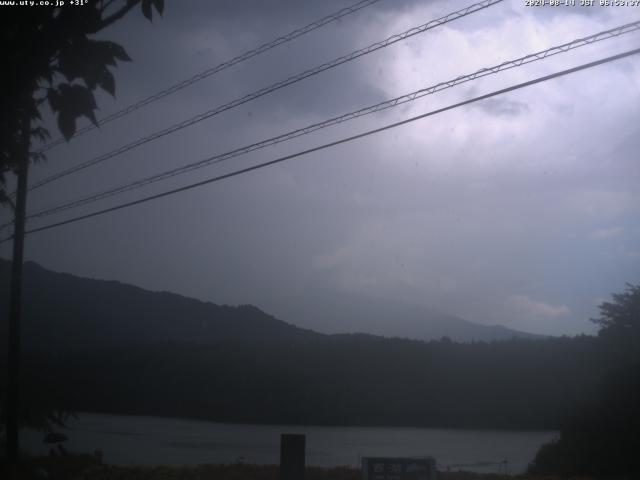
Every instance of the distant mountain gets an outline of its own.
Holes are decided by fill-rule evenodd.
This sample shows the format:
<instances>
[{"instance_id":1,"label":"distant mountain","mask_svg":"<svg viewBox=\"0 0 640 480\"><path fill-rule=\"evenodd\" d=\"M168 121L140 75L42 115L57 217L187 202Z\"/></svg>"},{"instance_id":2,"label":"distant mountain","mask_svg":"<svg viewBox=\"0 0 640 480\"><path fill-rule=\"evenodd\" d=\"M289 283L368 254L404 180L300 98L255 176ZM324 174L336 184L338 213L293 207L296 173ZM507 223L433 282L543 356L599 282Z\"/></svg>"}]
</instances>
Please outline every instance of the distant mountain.
<instances>
[{"instance_id":1,"label":"distant mountain","mask_svg":"<svg viewBox=\"0 0 640 480\"><path fill-rule=\"evenodd\" d=\"M372 298L324 293L314 289L314 298L301 298L291 302L284 316L290 323L280 320L251 305L233 306L219 305L165 292L154 292L115 281L96 280L50 271L32 262L25 262L23 339L26 348L54 347L58 349L166 342L210 344L233 340L254 341L313 339L324 335L295 325L321 325L325 333L349 333L358 332L389 337L399 337L423 340L439 339L446 336L458 342L504 340L514 338L542 338L500 326L485 326L421 307L413 307ZM0 311L8 311L10 261L0 259ZM6 328L6 322L2 322L2 329Z\"/></svg>"},{"instance_id":2,"label":"distant mountain","mask_svg":"<svg viewBox=\"0 0 640 480\"><path fill-rule=\"evenodd\" d=\"M457 342L508 340L512 338L541 339L546 337L511 329L500 325L483 325L425 307L405 304L374 297L352 294L346 294L316 286L307 289L304 295L291 299L277 312L278 316L286 321L292 321L301 326L315 325L320 332L333 334L338 333L365 332L374 335L422 340L438 340L445 336Z\"/></svg>"},{"instance_id":3,"label":"distant mountain","mask_svg":"<svg viewBox=\"0 0 640 480\"><path fill-rule=\"evenodd\" d=\"M592 399L601 363L593 338L550 338L543 340L516 339L490 343L462 343L392 339L366 334L320 334L279 320L252 306L221 306L168 293L152 292L118 282L87 279L49 271L29 262L25 266L22 375L27 401L39 406L41 396L55 408L108 413L198 418L226 422L335 425L390 425L468 428L556 428L562 419ZM9 262L0 260L0 319L7 313ZM379 317L398 321L393 311L371 302L368 307L380 308ZM436 331L451 335L455 330Z\"/></svg>"},{"instance_id":4,"label":"distant mountain","mask_svg":"<svg viewBox=\"0 0 640 480\"><path fill-rule=\"evenodd\" d=\"M70 348L165 342L187 342L204 344L232 340L291 340L312 338L320 335L281 321L251 305L236 306L219 305L165 292L153 292L115 281L94 280L50 271L32 262L26 262L24 268L24 293L22 335L26 348L39 348L43 347ZM0 311L7 314L10 271L10 262L0 259ZM7 322L1 322L4 330Z\"/></svg>"}]
</instances>

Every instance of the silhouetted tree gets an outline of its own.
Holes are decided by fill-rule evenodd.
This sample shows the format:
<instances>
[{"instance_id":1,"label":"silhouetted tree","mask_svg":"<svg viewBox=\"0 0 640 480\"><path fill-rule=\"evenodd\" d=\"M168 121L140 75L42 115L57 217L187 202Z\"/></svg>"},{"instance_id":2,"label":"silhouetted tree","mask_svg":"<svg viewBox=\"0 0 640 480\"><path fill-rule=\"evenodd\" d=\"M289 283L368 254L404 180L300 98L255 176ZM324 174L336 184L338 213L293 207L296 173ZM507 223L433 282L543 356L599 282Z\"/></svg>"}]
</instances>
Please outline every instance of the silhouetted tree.
<instances>
[{"instance_id":1,"label":"silhouetted tree","mask_svg":"<svg viewBox=\"0 0 640 480\"><path fill-rule=\"evenodd\" d=\"M14 212L13 257L9 332L7 396L3 417L6 425L7 453L10 463L15 463L17 455L17 415L23 411L18 402L19 334L24 228L28 166L30 162L44 159L44 155L31 149L32 140L45 141L51 135L41 122L41 109L46 102L56 116L59 129L67 141L75 134L77 117L85 116L96 124L95 111L97 107L93 92L99 87L115 96L115 80L109 67L115 67L117 61L130 61L129 57L123 47L113 42L91 38L120 19L139 4L145 17L152 20L152 6L162 15L164 0L95 0L77 5L68 2L63 6L53 9L51 5L27 5L5 6L0 17L0 63L3 73L0 77L0 93L3 97L0 112L0 204L8 204ZM6 176L9 172L17 176L17 193L14 199L6 190ZM60 418L45 415L32 417L51 421Z\"/></svg>"},{"instance_id":2,"label":"silhouetted tree","mask_svg":"<svg viewBox=\"0 0 640 480\"><path fill-rule=\"evenodd\" d=\"M599 307L601 316L593 321L601 326L598 337L600 360L602 366L599 393L594 406L566 421L559 439L543 447L538 453L530 469L532 473L564 475L589 475L598 478L627 479L640 478L640 464L637 460L637 453L640 449L640 287L628 284L624 292L613 295L613 302L603 302Z\"/></svg>"},{"instance_id":3,"label":"silhouetted tree","mask_svg":"<svg viewBox=\"0 0 640 480\"><path fill-rule=\"evenodd\" d=\"M613 302L603 302L599 307L601 317L591 320L601 327L598 334L602 342L602 347L607 353L607 360L615 365L635 362L640 360L640 287L628 283L624 292L612 295Z\"/></svg>"},{"instance_id":4,"label":"silhouetted tree","mask_svg":"<svg viewBox=\"0 0 640 480\"><path fill-rule=\"evenodd\" d=\"M26 143L33 138L43 140L49 137L49 133L43 126L34 124L41 120L40 109L46 101L56 115L61 132L68 141L75 132L77 117L85 116L95 123L96 104L93 92L98 87L115 96L115 80L109 68L116 66L116 61L127 61L131 60L122 46L110 41L99 41L90 37L118 21L137 5L141 4L144 15L151 21L153 4L159 13L163 12L164 0L87 1L83 6L67 5L63 8L39 7L5 7L0 18L0 64L4 73L0 78L0 89L3 99L0 114L0 201L12 203L4 188L7 173L15 171L24 157ZM31 160L43 159L42 153L28 152Z\"/></svg>"}]
</instances>

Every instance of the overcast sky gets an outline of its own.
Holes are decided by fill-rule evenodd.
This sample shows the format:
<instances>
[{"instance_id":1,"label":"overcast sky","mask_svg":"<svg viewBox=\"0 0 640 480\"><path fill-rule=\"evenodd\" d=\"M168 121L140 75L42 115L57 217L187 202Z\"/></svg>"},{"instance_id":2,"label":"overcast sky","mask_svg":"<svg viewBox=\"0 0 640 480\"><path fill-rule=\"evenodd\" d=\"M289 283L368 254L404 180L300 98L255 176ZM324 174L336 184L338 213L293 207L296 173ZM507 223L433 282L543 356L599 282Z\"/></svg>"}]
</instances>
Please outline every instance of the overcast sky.
<instances>
[{"instance_id":1,"label":"overcast sky","mask_svg":"<svg viewBox=\"0 0 640 480\"><path fill-rule=\"evenodd\" d=\"M344 295L426 306L482 324L499 324L534 333L569 334L595 331L588 319L597 315L597 305L629 282L640 283L640 163L640 60L637 56L521 90L226 181L28 237L25 256L47 268L95 278L112 279L225 304L255 304L274 315L322 331L324 326L287 315L289 304L302 301L310 309ZM526 7L523 0L509 0L288 87L38 190L28 198L31 211L222 152L599 31L640 19L640 7ZM164 18L148 23L137 10L101 36L123 44L134 61L116 68L117 99L99 94L100 117L349 4L350 0L167 2ZM31 169L31 180L38 179L316 65L468 5L463 1L383 0L373 6L230 69L50 152L48 161ZM637 47L640 35L634 33L475 81L416 101L105 201L32 223L33 227L271 159L386 124L536 77ZM0 255L9 258L10 246L3 244Z\"/></svg>"}]
</instances>

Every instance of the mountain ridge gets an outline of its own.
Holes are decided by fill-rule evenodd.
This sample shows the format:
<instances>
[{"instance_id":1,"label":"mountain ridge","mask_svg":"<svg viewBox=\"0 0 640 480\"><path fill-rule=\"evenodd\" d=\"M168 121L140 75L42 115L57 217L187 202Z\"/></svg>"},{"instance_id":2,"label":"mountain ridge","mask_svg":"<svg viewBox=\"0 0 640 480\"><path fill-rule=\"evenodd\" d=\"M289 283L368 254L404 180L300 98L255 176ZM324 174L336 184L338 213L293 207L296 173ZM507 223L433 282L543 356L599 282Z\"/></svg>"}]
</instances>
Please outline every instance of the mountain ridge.
<instances>
[{"instance_id":1,"label":"mountain ridge","mask_svg":"<svg viewBox=\"0 0 640 480\"><path fill-rule=\"evenodd\" d=\"M250 304L234 306L217 304L166 291L154 291L115 280L106 280L82 277L67 273L54 272L30 261L24 265L24 317L22 326L26 349L85 347L172 341L206 344L235 340L288 340L292 341L327 336L297 323L284 321ZM344 322L345 326L354 326L348 331L334 332L345 334L361 334L427 340L449 337L455 341L490 341L514 338L535 338L536 336L499 326L491 327L478 324L444 314L439 320L441 324L432 335L408 335L401 330L393 331L394 321L385 321L398 315L393 306L374 309L379 313L376 318L372 313L371 322L390 326L388 330L365 329L365 319L359 318L360 324L344 317L333 318L320 310L314 313L320 322ZM8 302L10 262L0 258L0 290L8 292L0 300L0 308L8 314ZM435 317L419 313L427 309L419 311L409 320L427 325ZM454 324L458 325L457 330L472 329L476 335L465 335L455 331ZM352 298L351 304L356 306L366 300ZM355 310L345 308L346 315Z\"/></svg>"},{"instance_id":2,"label":"mountain ridge","mask_svg":"<svg viewBox=\"0 0 640 480\"><path fill-rule=\"evenodd\" d=\"M316 336L320 334L288 324L250 305L232 306L215 304L168 292L155 292L117 281L90 279L66 273L52 272L33 262L26 262L24 271L23 336L26 349L61 348L78 348L127 344L154 343L168 341L202 343L213 343L231 340L294 340ZM0 299L0 308L8 312L9 261L1 260L0 265L0 289L8 293Z\"/></svg>"},{"instance_id":3,"label":"mountain ridge","mask_svg":"<svg viewBox=\"0 0 640 480\"><path fill-rule=\"evenodd\" d=\"M475 322L420 305L403 303L378 297L352 293L346 294L314 285L309 285L304 295L290 298L277 312L277 317L287 321L295 321L298 326L323 325L322 332L332 334L362 332L392 338L407 338L428 341L447 337L458 342L507 340L513 338L542 339L546 336L511 329L503 325L487 325Z\"/></svg>"}]
</instances>

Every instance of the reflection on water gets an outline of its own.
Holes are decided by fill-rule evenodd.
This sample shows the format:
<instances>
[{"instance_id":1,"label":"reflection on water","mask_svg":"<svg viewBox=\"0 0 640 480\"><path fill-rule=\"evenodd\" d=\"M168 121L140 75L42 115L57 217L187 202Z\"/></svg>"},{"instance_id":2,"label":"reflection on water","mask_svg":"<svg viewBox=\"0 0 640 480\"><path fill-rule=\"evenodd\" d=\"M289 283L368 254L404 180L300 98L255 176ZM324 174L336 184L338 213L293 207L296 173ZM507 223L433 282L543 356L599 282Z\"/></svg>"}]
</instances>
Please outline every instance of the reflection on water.
<instances>
[{"instance_id":1,"label":"reflection on water","mask_svg":"<svg viewBox=\"0 0 640 480\"><path fill-rule=\"evenodd\" d=\"M307 435L307 464L316 466L359 465L361 456L434 456L441 470L448 466L465 465L465 470L488 471L505 470L497 464L506 460L509 473L519 473L524 471L540 446L554 437L557 432L501 431L405 428L288 426L227 424L169 418L91 414L80 414L78 419L69 421L67 450L77 452L92 452L97 449L104 451L104 462L116 464L191 464L243 462L262 464L276 464L279 460L280 433L303 433ZM49 448L41 442L41 435L34 432L25 432L22 442L24 449L34 453L45 453Z\"/></svg>"}]
</instances>

